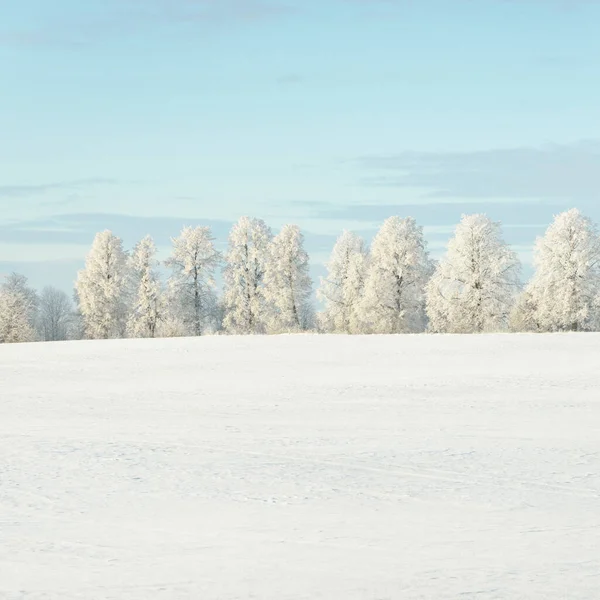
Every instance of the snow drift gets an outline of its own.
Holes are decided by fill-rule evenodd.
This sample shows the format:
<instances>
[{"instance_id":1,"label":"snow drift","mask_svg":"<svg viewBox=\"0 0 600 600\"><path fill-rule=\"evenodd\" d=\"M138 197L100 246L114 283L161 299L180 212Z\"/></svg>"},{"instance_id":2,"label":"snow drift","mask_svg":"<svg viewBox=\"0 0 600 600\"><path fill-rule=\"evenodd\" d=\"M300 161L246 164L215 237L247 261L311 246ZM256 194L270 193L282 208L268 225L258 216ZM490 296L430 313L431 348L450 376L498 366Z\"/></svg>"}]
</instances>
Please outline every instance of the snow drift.
<instances>
[{"instance_id":1,"label":"snow drift","mask_svg":"<svg viewBox=\"0 0 600 600\"><path fill-rule=\"evenodd\" d=\"M600 566L600 334L559 335L210 337L195 339L143 340L0 346L0 597L4 600L185 599L399 599L468 598L587 599L597 597Z\"/></svg>"}]
</instances>

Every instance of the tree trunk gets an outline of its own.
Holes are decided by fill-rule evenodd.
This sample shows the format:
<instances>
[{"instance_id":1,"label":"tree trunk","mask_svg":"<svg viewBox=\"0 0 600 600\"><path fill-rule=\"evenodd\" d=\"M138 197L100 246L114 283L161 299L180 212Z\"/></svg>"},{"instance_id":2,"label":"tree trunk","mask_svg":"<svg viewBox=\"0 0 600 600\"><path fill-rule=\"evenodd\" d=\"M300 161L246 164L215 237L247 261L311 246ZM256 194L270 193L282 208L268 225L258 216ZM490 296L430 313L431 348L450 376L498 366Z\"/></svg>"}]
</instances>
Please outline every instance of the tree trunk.
<instances>
[{"instance_id":1,"label":"tree trunk","mask_svg":"<svg viewBox=\"0 0 600 600\"><path fill-rule=\"evenodd\" d=\"M199 289L199 276L197 267L194 268L194 330L196 336L202 336L201 319L201 305Z\"/></svg>"}]
</instances>

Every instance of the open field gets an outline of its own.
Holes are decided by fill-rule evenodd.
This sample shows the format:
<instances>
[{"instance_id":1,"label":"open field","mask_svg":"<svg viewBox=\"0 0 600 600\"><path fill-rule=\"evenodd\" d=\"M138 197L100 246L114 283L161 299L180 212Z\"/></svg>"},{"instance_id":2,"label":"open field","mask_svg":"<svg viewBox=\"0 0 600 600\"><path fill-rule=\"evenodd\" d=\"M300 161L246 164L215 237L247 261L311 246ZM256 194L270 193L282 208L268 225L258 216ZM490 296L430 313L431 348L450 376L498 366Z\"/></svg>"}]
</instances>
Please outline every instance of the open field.
<instances>
[{"instance_id":1,"label":"open field","mask_svg":"<svg viewBox=\"0 0 600 600\"><path fill-rule=\"evenodd\" d=\"M600 334L573 335L421 336L352 337L338 336L222 337L0 346L0 598L4 600L172 600L289 599L360 600L465 598L490 599L594 599L600 594Z\"/></svg>"}]
</instances>

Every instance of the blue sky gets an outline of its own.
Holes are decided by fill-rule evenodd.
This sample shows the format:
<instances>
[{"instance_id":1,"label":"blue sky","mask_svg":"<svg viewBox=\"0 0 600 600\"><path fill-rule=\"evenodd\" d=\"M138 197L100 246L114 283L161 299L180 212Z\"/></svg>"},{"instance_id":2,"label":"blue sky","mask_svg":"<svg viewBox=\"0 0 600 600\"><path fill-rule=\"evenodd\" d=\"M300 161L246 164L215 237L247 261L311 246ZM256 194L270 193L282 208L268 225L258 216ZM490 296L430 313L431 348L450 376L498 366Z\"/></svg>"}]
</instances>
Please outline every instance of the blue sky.
<instances>
[{"instance_id":1,"label":"blue sky","mask_svg":"<svg viewBox=\"0 0 600 600\"><path fill-rule=\"evenodd\" d=\"M317 275L339 232L346 226L370 238L383 219L394 214L415 216L424 227L433 255L439 255L462 212L484 212L505 224L505 236L529 262L531 245L557 212L575 206L600 222L600 1L586 0L91 0L0 0L0 272L17 270L28 275L35 286L54 283L68 291L96 231L110 228L131 246L146 233L154 234L163 254L183 224L209 224L223 247L229 226L242 214L261 217L275 228L292 221L303 227Z\"/></svg>"}]
</instances>

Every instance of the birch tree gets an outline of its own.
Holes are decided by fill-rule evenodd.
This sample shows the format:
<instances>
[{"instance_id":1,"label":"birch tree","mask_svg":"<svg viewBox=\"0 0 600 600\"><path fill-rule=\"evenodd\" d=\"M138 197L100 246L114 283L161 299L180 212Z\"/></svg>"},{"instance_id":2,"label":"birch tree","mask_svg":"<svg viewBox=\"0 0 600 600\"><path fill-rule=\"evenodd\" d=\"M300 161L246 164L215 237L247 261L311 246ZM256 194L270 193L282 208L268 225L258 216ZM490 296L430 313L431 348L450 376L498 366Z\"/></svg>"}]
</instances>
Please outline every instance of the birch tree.
<instances>
[{"instance_id":1,"label":"birch tree","mask_svg":"<svg viewBox=\"0 0 600 600\"><path fill-rule=\"evenodd\" d=\"M540 331L587 331L600 329L600 237L596 225L575 208L557 215L543 237L537 240L534 253L535 273L516 309L514 318L525 330Z\"/></svg>"},{"instance_id":2,"label":"birch tree","mask_svg":"<svg viewBox=\"0 0 600 600\"><path fill-rule=\"evenodd\" d=\"M209 227L185 227L179 237L172 239L173 247L171 256L165 263L173 270L169 282L169 294L171 314L169 316L170 327L176 329L176 323L180 322L186 328L186 332L191 335L200 336L206 328L214 325L217 304L214 274L221 260L221 256L214 246L214 240Z\"/></svg>"},{"instance_id":3,"label":"birch tree","mask_svg":"<svg viewBox=\"0 0 600 600\"><path fill-rule=\"evenodd\" d=\"M151 236L147 236L135 246L131 259L131 270L136 288L132 311L129 318L127 329L130 337L138 337L155 338L157 330L164 317L165 308L162 287L157 270L159 264L156 258L157 249Z\"/></svg>"},{"instance_id":4,"label":"birch tree","mask_svg":"<svg viewBox=\"0 0 600 600\"><path fill-rule=\"evenodd\" d=\"M507 328L509 316L520 287L519 279L520 263L516 254L503 240L500 225L482 214L464 215L448 245L447 253L439 263L427 287L427 310L430 321L429 327L432 332L467 333L503 330Z\"/></svg>"},{"instance_id":5,"label":"birch tree","mask_svg":"<svg viewBox=\"0 0 600 600\"><path fill-rule=\"evenodd\" d=\"M310 300L312 292L312 283L309 273L309 257L304 248L304 238L299 228L294 225L285 225L277 236L270 243L264 278L264 296L268 306L268 330L272 333L302 331L312 326L313 310Z\"/></svg>"},{"instance_id":6,"label":"birch tree","mask_svg":"<svg viewBox=\"0 0 600 600\"><path fill-rule=\"evenodd\" d=\"M76 283L76 291L87 337L106 339L125 336L128 305L128 270L127 255L123 248L122 240L107 230L97 234L86 260L85 268L79 272Z\"/></svg>"},{"instance_id":7,"label":"birch tree","mask_svg":"<svg viewBox=\"0 0 600 600\"><path fill-rule=\"evenodd\" d=\"M365 281L367 265L367 250L364 241L356 234L345 230L337 240L327 265L328 274L321 281L317 296L325 305L324 309L320 315L321 327L326 331L332 333L358 333L360 326L360 322L358 310L362 295Z\"/></svg>"},{"instance_id":8,"label":"birch tree","mask_svg":"<svg viewBox=\"0 0 600 600\"><path fill-rule=\"evenodd\" d=\"M385 221L373 241L371 248L369 266L364 288L364 295L360 305L360 316L366 332L377 333L410 333L423 331L425 327L425 287L432 270L432 265L423 235L423 230L412 217L404 218L393 216Z\"/></svg>"},{"instance_id":9,"label":"birch tree","mask_svg":"<svg viewBox=\"0 0 600 600\"><path fill-rule=\"evenodd\" d=\"M73 309L71 300L66 293L51 286L47 286L42 290L39 303L39 329L43 340L48 341L60 341L67 340L73 323Z\"/></svg>"},{"instance_id":10,"label":"birch tree","mask_svg":"<svg viewBox=\"0 0 600 600\"><path fill-rule=\"evenodd\" d=\"M230 332L243 334L264 333L266 313L265 299L263 291L263 284L272 232L263 220L249 218L244 216L233 227L229 236L229 246L226 256L226 265L224 271L224 295L223 300L225 329Z\"/></svg>"}]
</instances>

